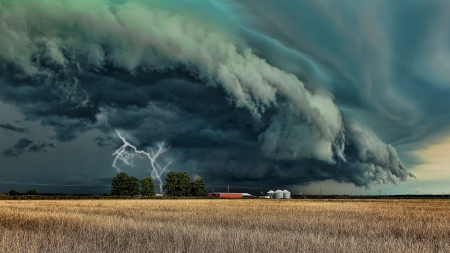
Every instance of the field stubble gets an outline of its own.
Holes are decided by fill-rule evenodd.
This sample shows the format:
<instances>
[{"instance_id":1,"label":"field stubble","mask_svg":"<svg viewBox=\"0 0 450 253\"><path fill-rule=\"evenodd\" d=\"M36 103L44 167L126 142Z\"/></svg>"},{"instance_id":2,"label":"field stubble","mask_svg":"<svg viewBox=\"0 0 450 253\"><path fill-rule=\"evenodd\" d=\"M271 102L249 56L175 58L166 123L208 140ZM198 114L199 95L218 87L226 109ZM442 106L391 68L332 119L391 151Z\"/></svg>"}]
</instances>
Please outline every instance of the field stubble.
<instances>
[{"instance_id":1,"label":"field stubble","mask_svg":"<svg viewBox=\"0 0 450 253\"><path fill-rule=\"evenodd\" d=\"M0 252L450 252L450 201L442 200L264 200L190 200L8 200L0 201Z\"/></svg>"}]
</instances>

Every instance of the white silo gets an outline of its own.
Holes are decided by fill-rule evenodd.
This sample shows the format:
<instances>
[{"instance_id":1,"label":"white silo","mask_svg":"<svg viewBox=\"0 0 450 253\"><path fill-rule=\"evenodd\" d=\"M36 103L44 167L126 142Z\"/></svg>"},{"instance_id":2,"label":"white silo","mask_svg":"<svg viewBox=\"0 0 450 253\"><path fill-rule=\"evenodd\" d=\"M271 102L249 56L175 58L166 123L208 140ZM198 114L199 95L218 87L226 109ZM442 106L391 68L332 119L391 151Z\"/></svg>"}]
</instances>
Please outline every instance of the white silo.
<instances>
[{"instance_id":1,"label":"white silo","mask_svg":"<svg viewBox=\"0 0 450 253\"><path fill-rule=\"evenodd\" d=\"M274 192L274 195L273 195L275 199L282 199L283 197L283 191L282 191L278 189L278 190Z\"/></svg>"},{"instance_id":2,"label":"white silo","mask_svg":"<svg viewBox=\"0 0 450 253\"><path fill-rule=\"evenodd\" d=\"M288 199L292 198L291 197L291 193L289 191L285 190L283 192L283 198Z\"/></svg>"},{"instance_id":3,"label":"white silo","mask_svg":"<svg viewBox=\"0 0 450 253\"><path fill-rule=\"evenodd\" d=\"M267 195L271 198L273 198L273 196L275 192L272 190L271 190L267 192Z\"/></svg>"}]
</instances>

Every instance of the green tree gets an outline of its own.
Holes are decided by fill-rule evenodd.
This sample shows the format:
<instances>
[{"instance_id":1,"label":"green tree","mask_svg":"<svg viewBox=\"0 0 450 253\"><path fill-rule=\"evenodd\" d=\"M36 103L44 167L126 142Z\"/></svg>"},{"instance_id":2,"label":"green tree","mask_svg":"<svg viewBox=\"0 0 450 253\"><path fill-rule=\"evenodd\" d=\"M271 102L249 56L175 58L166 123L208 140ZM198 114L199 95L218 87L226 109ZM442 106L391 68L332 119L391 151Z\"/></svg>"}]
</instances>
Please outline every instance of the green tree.
<instances>
[{"instance_id":1,"label":"green tree","mask_svg":"<svg viewBox=\"0 0 450 253\"><path fill-rule=\"evenodd\" d=\"M14 189L13 189L9 191L9 195L20 195L22 194L18 191Z\"/></svg>"},{"instance_id":2,"label":"green tree","mask_svg":"<svg viewBox=\"0 0 450 253\"><path fill-rule=\"evenodd\" d=\"M194 196L206 196L207 191L206 190L205 184L203 178L200 177L195 179L193 180L195 181L191 182L191 195Z\"/></svg>"},{"instance_id":3,"label":"green tree","mask_svg":"<svg viewBox=\"0 0 450 253\"><path fill-rule=\"evenodd\" d=\"M141 190L141 194L144 196L153 196L155 195L154 184L152 177L145 177L140 180Z\"/></svg>"},{"instance_id":4,"label":"green tree","mask_svg":"<svg viewBox=\"0 0 450 253\"><path fill-rule=\"evenodd\" d=\"M190 196L191 190L191 181L190 177L186 171L181 171L177 173L177 189L179 196L184 196L182 197Z\"/></svg>"},{"instance_id":5,"label":"green tree","mask_svg":"<svg viewBox=\"0 0 450 253\"><path fill-rule=\"evenodd\" d=\"M136 177L132 176L128 176L125 172L119 172L112 180L112 186L111 195L119 195L132 196L140 193L139 190L139 181Z\"/></svg>"},{"instance_id":6,"label":"green tree","mask_svg":"<svg viewBox=\"0 0 450 253\"><path fill-rule=\"evenodd\" d=\"M177 173L173 171L171 171L167 173L165 179L166 183L163 188L163 189L167 191L167 195L172 196L178 196L177 189Z\"/></svg>"},{"instance_id":7,"label":"green tree","mask_svg":"<svg viewBox=\"0 0 450 253\"><path fill-rule=\"evenodd\" d=\"M29 190L24 194L29 195L37 195L38 193L36 189L32 189L30 190Z\"/></svg>"},{"instance_id":8,"label":"green tree","mask_svg":"<svg viewBox=\"0 0 450 253\"><path fill-rule=\"evenodd\" d=\"M191 188L190 177L187 173L186 171L175 172L171 171L166 174L166 175L165 179L166 183L164 187L165 190L167 190L167 195L172 196L189 196L191 192Z\"/></svg>"},{"instance_id":9,"label":"green tree","mask_svg":"<svg viewBox=\"0 0 450 253\"><path fill-rule=\"evenodd\" d=\"M138 195L140 194L139 187L139 181L136 177L132 176L129 176L127 183L128 187L128 190L129 196Z\"/></svg>"}]
</instances>

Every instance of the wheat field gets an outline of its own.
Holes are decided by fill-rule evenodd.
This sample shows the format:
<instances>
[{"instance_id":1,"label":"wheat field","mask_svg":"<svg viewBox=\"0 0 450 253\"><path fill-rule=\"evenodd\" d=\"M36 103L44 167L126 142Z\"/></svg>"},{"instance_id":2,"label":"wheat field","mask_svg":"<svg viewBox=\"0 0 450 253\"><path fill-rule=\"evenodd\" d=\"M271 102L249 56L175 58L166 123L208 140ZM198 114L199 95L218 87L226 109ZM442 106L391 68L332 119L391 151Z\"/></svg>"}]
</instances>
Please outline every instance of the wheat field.
<instances>
[{"instance_id":1,"label":"wheat field","mask_svg":"<svg viewBox=\"0 0 450 253\"><path fill-rule=\"evenodd\" d=\"M440 200L273 200L266 199L232 200L205 199L201 200L139 200L0 200L0 252L259 252L450 252L450 201Z\"/></svg>"}]
</instances>

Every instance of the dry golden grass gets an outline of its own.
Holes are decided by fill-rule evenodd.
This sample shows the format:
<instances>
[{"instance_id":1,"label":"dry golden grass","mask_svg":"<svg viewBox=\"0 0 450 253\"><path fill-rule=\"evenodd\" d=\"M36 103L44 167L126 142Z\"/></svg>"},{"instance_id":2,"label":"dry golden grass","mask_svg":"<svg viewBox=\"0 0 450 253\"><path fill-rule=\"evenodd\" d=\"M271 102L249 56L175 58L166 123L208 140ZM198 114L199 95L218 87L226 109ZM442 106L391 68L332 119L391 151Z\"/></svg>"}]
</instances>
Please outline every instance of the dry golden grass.
<instances>
[{"instance_id":1,"label":"dry golden grass","mask_svg":"<svg viewBox=\"0 0 450 253\"><path fill-rule=\"evenodd\" d=\"M282 201L263 199L265 200L53 200L0 200L0 252L258 252L450 252L450 202L445 200L286 200Z\"/></svg>"}]
</instances>

